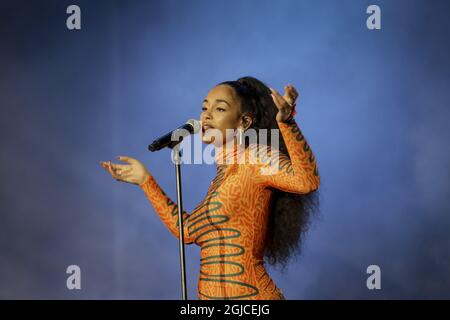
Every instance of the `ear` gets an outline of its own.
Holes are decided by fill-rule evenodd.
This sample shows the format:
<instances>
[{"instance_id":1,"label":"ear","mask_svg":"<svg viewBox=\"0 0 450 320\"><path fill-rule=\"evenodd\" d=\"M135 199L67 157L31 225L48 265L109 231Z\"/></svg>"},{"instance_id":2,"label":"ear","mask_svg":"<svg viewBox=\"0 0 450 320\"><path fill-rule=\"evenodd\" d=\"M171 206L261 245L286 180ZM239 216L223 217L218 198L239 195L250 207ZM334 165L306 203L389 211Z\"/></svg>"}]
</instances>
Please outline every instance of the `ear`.
<instances>
[{"instance_id":1,"label":"ear","mask_svg":"<svg viewBox=\"0 0 450 320\"><path fill-rule=\"evenodd\" d=\"M240 126L242 127L244 131L246 130L252 125L253 121L252 117L246 114L242 116L241 117Z\"/></svg>"}]
</instances>

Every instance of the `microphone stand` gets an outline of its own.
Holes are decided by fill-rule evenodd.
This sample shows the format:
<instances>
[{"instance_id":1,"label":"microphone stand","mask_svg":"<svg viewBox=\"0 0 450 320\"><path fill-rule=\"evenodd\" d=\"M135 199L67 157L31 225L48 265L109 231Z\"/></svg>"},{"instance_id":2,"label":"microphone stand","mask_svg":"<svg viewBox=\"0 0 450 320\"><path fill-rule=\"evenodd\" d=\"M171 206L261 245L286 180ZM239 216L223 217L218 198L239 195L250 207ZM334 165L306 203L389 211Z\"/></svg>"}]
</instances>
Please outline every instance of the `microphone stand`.
<instances>
[{"instance_id":1,"label":"microphone stand","mask_svg":"<svg viewBox=\"0 0 450 320\"><path fill-rule=\"evenodd\" d=\"M176 176L177 199L178 209L178 217L179 239L179 248L181 276L182 300L187 300L186 279L185 261L184 242L183 212L182 203L181 175L181 155L180 144L176 144L174 145L169 145L169 148L172 149L172 159L175 164Z\"/></svg>"},{"instance_id":2,"label":"microphone stand","mask_svg":"<svg viewBox=\"0 0 450 320\"><path fill-rule=\"evenodd\" d=\"M184 242L183 210L182 201L181 176L181 153L180 146L184 136L178 136L178 140L174 139L174 134L178 131L177 130L167 134L158 140L156 140L147 148L153 152L167 146L172 150L172 160L175 164L176 174L177 201L178 207L178 217L179 239L179 250L180 258L181 278L182 300L187 300L186 277L185 261ZM194 119L190 119L187 124L177 129L188 129L192 133L198 132L201 128L200 123ZM165 141L170 137L170 142Z\"/></svg>"}]
</instances>

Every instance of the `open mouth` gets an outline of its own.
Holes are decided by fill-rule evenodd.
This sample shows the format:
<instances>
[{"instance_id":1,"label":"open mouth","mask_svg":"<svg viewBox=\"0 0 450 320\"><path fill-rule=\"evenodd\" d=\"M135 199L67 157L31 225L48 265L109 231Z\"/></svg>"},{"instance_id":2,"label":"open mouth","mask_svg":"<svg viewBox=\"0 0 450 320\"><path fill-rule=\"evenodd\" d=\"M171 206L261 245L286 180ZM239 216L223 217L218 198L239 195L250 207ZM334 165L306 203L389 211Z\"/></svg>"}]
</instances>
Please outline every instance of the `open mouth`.
<instances>
[{"instance_id":1,"label":"open mouth","mask_svg":"<svg viewBox=\"0 0 450 320\"><path fill-rule=\"evenodd\" d=\"M207 130L211 129L214 129L214 127L209 125L205 125L203 126L202 127L202 131L204 134Z\"/></svg>"}]
</instances>

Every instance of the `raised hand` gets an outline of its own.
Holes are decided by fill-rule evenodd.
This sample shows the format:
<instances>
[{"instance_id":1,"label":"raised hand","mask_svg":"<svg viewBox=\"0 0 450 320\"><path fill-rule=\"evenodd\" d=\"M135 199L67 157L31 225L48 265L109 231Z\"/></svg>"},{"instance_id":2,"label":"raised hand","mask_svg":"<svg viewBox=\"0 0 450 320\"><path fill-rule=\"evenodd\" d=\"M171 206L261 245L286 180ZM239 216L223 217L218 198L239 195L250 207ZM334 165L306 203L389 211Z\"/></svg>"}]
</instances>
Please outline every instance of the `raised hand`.
<instances>
[{"instance_id":1,"label":"raised hand","mask_svg":"<svg viewBox=\"0 0 450 320\"><path fill-rule=\"evenodd\" d=\"M122 161L128 164L115 164L110 161L106 162L101 160L100 165L104 168L110 173L112 177L118 181L139 185L145 181L149 175L149 173L145 166L138 160L130 157L125 156L121 156L117 158Z\"/></svg>"},{"instance_id":2,"label":"raised hand","mask_svg":"<svg viewBox=\"0 0 450 320\"><path fill-rule=\"evenodd\" d=\"M293 86L289 84L284 87L285 92L283 96L280 95L276 89L270 88L272 98L275 104L279 111L276 117L276 121L282 122L288 119L291 114L292 110L296 105L296 100L299 95L297 91Z\"/></svg>"}]
</instances>

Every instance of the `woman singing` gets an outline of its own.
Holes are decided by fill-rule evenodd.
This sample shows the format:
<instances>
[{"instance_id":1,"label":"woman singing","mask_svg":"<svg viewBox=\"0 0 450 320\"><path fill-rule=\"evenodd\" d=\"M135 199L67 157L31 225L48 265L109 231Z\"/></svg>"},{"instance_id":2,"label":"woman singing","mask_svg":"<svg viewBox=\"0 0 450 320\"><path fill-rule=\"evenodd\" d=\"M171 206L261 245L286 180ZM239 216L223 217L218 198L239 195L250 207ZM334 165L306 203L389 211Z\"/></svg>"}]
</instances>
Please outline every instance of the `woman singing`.
<instances>
[{"instance_id":1,"label":"woman singing","mask_svg":"<svg viewBox=\"0 0 450 320\"><path fill-rule=\"evenodd\" d=\"M195 243L201 247L201 266L198 281L198 299L257 299L272 300L285 298L266 271L264 258L272 265L279 264L284 267L291 256L299 251L301 238L307 228L309 215L317 205L317 192L320 182L316 159L293 117L296 113L295 104L298 94L293 86L287 85L283 96L253 77L244 77L234 81L223 82L211 89L203 102L201 115L202 131L201 139L205 143L214 145L217 174L211 184L203 201L190 213L184 212L183 226L186 244ZM162 221L175 236L179 238L177 206L165 193L142 163L132 158L123 156L118 158L128 164L100 163L116 180L140 185ZM268 128L267 143L248 143L241 135L251 128L257 132ZM279 129L279 150L271 148L271 129ZM223 140L217 141L216 136L208 133L213 130L222 133ZM230 135L231 128L240 134ZM242 156L246 162L235 160Z\"/></svg>"}]
</instances>

